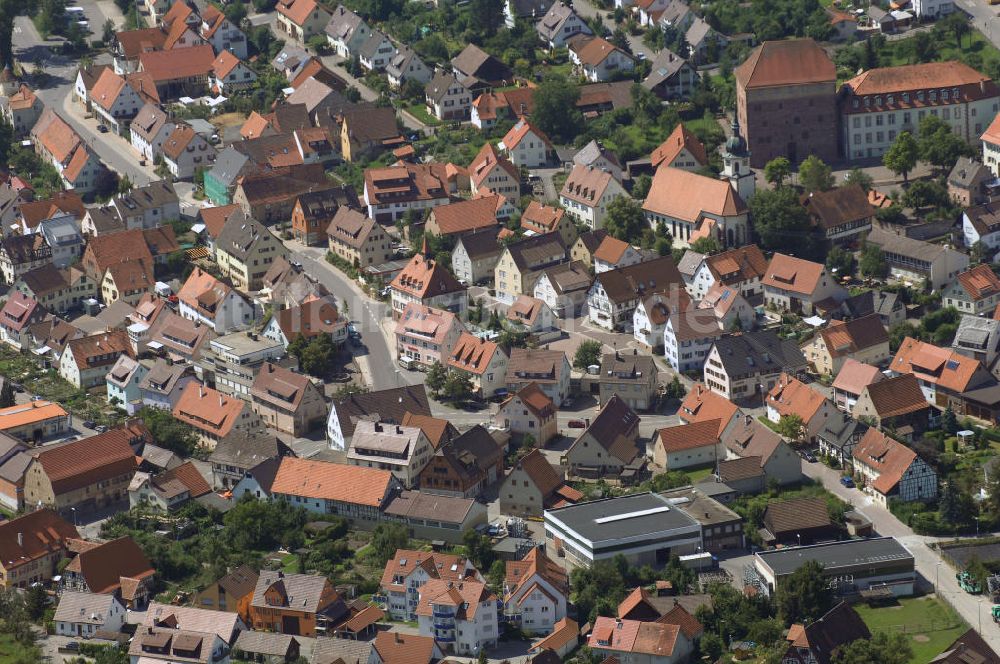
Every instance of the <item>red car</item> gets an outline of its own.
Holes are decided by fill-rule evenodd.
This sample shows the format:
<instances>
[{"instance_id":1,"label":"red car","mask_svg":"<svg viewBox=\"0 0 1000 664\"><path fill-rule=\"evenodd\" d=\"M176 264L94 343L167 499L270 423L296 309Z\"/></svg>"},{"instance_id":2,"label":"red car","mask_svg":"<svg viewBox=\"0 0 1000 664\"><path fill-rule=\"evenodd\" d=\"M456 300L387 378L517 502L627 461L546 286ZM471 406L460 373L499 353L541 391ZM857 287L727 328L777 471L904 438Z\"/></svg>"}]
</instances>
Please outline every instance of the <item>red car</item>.
<instances>
[{"instance_id":1,"label":"red car","mask_svg":"<svg viewBox=\"0 0 1000 664\"><path fill-rule=\"evenodd\" d=\"M571 420L567 423L569 428L586 428L586 423L582 420L575 419L577 420Z\"/></svg>"}]
</instances>

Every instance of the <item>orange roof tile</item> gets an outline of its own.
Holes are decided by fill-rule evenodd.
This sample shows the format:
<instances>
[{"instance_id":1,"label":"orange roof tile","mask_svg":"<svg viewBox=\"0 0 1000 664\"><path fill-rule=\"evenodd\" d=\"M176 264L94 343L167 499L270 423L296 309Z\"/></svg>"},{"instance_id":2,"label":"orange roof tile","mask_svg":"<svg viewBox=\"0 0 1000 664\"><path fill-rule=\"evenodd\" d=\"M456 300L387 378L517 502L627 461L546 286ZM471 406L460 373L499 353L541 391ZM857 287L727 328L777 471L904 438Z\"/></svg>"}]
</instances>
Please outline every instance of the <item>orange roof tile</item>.
<instances>
[{"instance_id":1,"label":"orange roof tile","mask_svg":"<svg viewBox=\"0 0 1000 664\"><path fill-rule=\"evenodd\" d=\"M649 192L643 204L643 210L693 223L698 222L706 213L724 217L735 216L747 212L746 204L726 181L712 178L667 166L660 166L654 175Z\"/></svg>"},{"instance_id":2,"label":"orange roof tile","mask_svg":"<svg viewBox=\"0 0 1000 664\"><path fill-rule=\"evenodd\" d=\"M650 158L652 166L656 168L664 163L670 165L685 147L700 165L705 166L709 162L705 147L697 137L686 129L683 124L679 123L668 137L668 138L653 151Z\"/></svg>"},{"instance_id":3,"label":"orange roof tile","mask_svg":"<svg viewBox=\"0 0 1000 664\"><path fill-rule=\"evenodd\" d=\"M464 331L456 342L448 361L448 366L479 375L484 374L489 368L494 355L501 351L496 343L476 337L469 333Z\"/></svg>"},{"instance_id":4,"label":"orange roof tile","mask_svg":"<svg viewBox=\"0 0 1000 664\"><path fill-rule=\"evenodd\" d=\"M961 273L957 277L958 282L973 301L979 300L1000 293L1000 280L988 264L981 264Z\"/></svg>"},{"instance_id":5,"label":"orange roof tile","mask_svg":"<svg viewBox=\"0 0 1000 664\"><path fill-rule=\"evenodd\" d=\"M776 253L772 258L762 282L763 285L783 290L806 295L810 295L816 290L820 279L825 273L825 267L821 264L788 255Z\"/></svg>"},{"instance_id":6,"label":"orange roof tile","mask_svg":"<svg viewBox=\"0 0 1000 664\"><path fill-rule=\"evenodd\" d=\"M733 71L738 84L746 88L784 86L826 82L831 83L831 95L836 81L836 68L829 56L814 40L808 38L776 41L766 41L756 48L748 58Z\"/></svg>"},{"instance_id":7,"label":"orange roof tile","mask_svg":"<svg viewBox=\"0 0 1000 664\"><path fill-rule=\"evenodd\" d=\"M972 382L981 367L979 360L961 355L953 351L911 338L906 336L889 365L894 373L914 373L918 379L956 393L961 393L974 386Z\"/></svg>"},{"instance_id":8,"label":"orange roof tile","mask_svg":"<svg viewBox=\"0 0 1000 664\"><path fill-rule=\"evenodd\" d=\"M872 483L873 488L883 494L890 493L917 458L917 454L912 450L904 445L890 438L873 427L868 429L864 436L853 449L852 456L856 461L878 472L878 476Z\"/></svg>"},{"instance_id":9,"label":"orange roof tile","mask_svg":"<svg viewBox=\"0 0 1000 664\"><path fill-rule=\"evenodd\" d=\"M221 439L226 437L238 423L245 408L249 409L249 404L241 399L223 395L212 388L206 387L193 380L185 388L173 409L173 416L200 431Z\"/></svg>"},{"instance_id":10,"label":"orange roof tile","mask_svg":"<svg viewBox=\"0 0 1000 664\"><path fill-rule=\"evenodd\" d=\"M866 386L885 378L884 374L876 367L856 360L852 358L846 358L832 385L835 390L840 390L855 395L860 395Z\"/></svg>"},{"instance_id":11,"label":"orange roof tile","mask_svg":"<svg viewBox=\"0 0 1000 664\"><path fill-rule=\"evenodd\" d=\"M658 443L668 454L676 452L719 444L719 432L723 425L720 419L710 419L671 427L666 427L659 430L658 435Z\"/></svg>"},{"instance_id":12,"label":"orange roof tile","mask_svg":"<svg viewBox=\"0 0 1000 664\"><path fill-rule=\"evenodd\" d=\"M271 488L272 493L359 504L379 508L389 491L393 476L389 471L293 457L282 458Z\"/></svg>"},{"instance_id":13,"label":"orange roof tile","mask_svg":"<svg viewBox=\"0 0 1000 664\"><path fill-rule=\"evenodd\" d=\"M496 214L498 195L489 195L484 197L461 201L435 207L430 212L438 227L440 236L461 234L498 225Z\"/></svg>"},{"instance_id":14,"label":"orange roof tile","mask_svg":"<svg viewBox=\"0 0 1000 664\"><path fill-rule=\"evenodd\" d=\"M40 423L53 418L68 417L67 413L59 404L47 401L39 400L0 409L0 431L5 431L35 423Z\"/></svg>"},{"instance_id":15,"label":"orange roof tile","mask_svg":"<svg viewBox=\"0 0 1000 664\"><path fill-rule=\"evenodd\" d=\"M551 141L546 134L526 120L521 119L511 128L503 138L501 142L505 149L509 151L516 148L523 139L527 136L529 132L534 134L538 138L544 142L551 150L553 147Z\"/></svg>"},{"instance_id":16,"label":"orange roof tile","mask_svg":"<svg viewBox=\"0 0 1000 664\"><path fill-rule=\"evenodd\" d=\"M326 13L329 13L314 0L280 0L275 9L281 14L289 19L293 23L299 26L303 25L311 13L317 10L321 10Z\"/></svg>"},{"instance_id":17,"label":"orange roof tile","mask_svg":"<svg viewBox=\"0 0 1000 664\"><path fill-rule=\"evenodd\" d=\"M593 255L594 259L603 261L612 264L617 264L622 258L630 247L628 243L620 240L609 235L604 238Z\"/></svg>"},{"instance_id":18,"label":"orange roof tile","mask_svg":"<svg viewBox=\"0 0 1000 664\"><path fill-rule=\"evenodd\" d=\"M773 408L780 416L791 415L798 415L807 427L827 400L823 395L809 386L788 374L782 373L777 381L767 395L767 404L769 408Z\"/></svg>"},{"instance_id":19,"label":"orange roof tile","mask_svg":"<svg viewBox=\"0 0 1000 664\"><path fill-rule=\"evenodd\" d=\"M685 397L677 413L681 421L689 423L711 420L719 420L719 436L739 412L738 406L723 397L711 391L701 383L696 383Z\"/></svg>"}]
</instances>

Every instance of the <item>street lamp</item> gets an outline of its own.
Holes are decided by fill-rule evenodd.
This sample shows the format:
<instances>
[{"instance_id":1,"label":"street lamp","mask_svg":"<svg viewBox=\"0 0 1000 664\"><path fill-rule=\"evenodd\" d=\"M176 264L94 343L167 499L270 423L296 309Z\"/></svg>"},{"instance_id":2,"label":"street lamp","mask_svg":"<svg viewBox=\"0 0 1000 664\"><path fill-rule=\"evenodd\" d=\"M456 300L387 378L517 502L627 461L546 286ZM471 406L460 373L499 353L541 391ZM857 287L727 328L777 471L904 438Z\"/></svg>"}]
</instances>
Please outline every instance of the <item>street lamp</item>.
<instances>
[{"instance_id":1,"label":"street lamp","mask_svg":"<svg viewBox=\"0 0 1000 664\"><path fill-rule=\"evenodd\" d=\"M979 631L980 637L982 634L982 626L981 613L981 609L984 599L980 598L977 604L977 615L979 626Z\"/></svg>"},{"instance_id":2,"label":"street lamp","mask_svg":"<svg viewBox=\"0 0 1000 664\"><path fill-rule=\"evenodd\" d=\"M801 546L801 537L800 533L796 533L797 540L798 542L798 546Z\"/></svg>"},{"instance_id":3,"label":"street lamp","mask_svg":"<svg viewBox=\"0 0 1000 664\"><path fill-rule=\"evenodd\" d=\"M74 527L78 526L77 522L77 518L76 509L75 507L71 507L72 515L73 513Z\"/></svg>"},{"instance_id":4,"label":"street lamp","mask_svg":"<svg viewBox=\"0 0 1000 664\"><path fill-rule=\"evenodd\" d=\"M939 585L938 587L939 577L940 568L943 561L939 560L936 563L935 588L935 594L939 593Z\"/></svg>"}]
</instances>

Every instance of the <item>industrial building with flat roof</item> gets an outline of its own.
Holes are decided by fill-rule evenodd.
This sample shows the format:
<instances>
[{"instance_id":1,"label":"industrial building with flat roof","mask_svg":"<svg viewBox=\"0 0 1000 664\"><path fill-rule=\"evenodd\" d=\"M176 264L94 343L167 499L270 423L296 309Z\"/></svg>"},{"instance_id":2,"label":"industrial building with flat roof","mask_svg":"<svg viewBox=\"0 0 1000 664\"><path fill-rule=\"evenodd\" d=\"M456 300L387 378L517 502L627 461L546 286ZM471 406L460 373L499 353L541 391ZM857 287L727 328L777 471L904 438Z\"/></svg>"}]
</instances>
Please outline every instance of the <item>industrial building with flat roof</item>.
<instances>
[{"instance_id":1,"label":"industrial building with flat roof","mask_svg":"<svg viewBox=\"0 0 1000 664\"><path fill-rule=\"evenodd\" d=\"M702 546L701 525L667 498L657 494L644 493L600 500L544 511L544 522L547 546L556 551L562 548L568 560L577 565L588 566L599 560L608 560L621 553L631 563L637 565L665 565L673 554L682 555L696 552Z\"/></svg>"},{"instance_id":2,"label":"industrial building with flat roof","mask_svg":"<svg viewBox=\"0 0 1000 664\"><path fill-rule=\"evenodd\" d=\"M836 595L850 595L871 589L888 588L896 597L913 595L916 577L914 556L892 536L879 538L850 540L799 547L791 547L754 553L753 564L747 567L746 580L749 585L755 585L768 594L774 593L783 580L810 560L822 564L824 577L828 579Z\"/></svg>"}]
</instances>

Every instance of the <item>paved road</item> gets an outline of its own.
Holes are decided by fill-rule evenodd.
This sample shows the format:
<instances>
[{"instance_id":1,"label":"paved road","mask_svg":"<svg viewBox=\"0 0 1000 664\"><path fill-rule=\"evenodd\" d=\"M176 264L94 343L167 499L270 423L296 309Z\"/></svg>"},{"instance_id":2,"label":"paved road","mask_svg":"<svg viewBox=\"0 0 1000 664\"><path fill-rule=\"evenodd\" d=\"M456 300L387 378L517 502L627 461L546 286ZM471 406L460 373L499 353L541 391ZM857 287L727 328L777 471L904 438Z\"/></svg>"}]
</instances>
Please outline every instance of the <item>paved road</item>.
<instances>
[{"instance_id":1,"label":"paved road","mask_svg":"<svg viewBox=\"0 0 1000 664\"><path fill-rule=\"evenodd\" d=\"M953 606L969 625L977 629L982 625L982 635L995 651L1000 649L1000 630L992 622L990 615L991 604L988 599L968 594L960 589L955 579L955 571L930 547L938 538L917 535L888 511L873 503L872 499L858 489L847 489L839 483L840 472L818 463L803 463L803 473L821 482L825 488L849 503L871 520L877 532L882 535L896 537L914 556L917 570L924 580L924 586L928 591L936 586L937 592Z\"/></svg>"},{"instance_id":2,"label":"paved road","mask_svg":"<svg viewBox=\"0 0 1000 664\"><path fill-rule=\"evenodd\" d=\"M55 110L65 121L69 123L107 166L121 175L127 175L133 183L139 185L146 184L156 178L151 167L139 167L137 156L125 140L110 132L102 134L96 130L98 123L95 119L85 120L82 106L73 102L73 91L78 63L58 53L59 41L43 41L29 18L20 16L15 19L14 54L26 71L31 72L37 63L42 65L48 78L44 87L36 87L36 93L46 106ZM89 16L92 24L103 15L97 12L98 5L91 4ZM110 64L110 57L103 53L94 61L98 64Z\"/></svg>"},{"instance_id":3,"label":"paved road","mask_svg":"<svg viewBox=\"0 0 1000 664\"><path fill-rule=\"evenodd\" d=\"M318 247L306 247L295 241L286 241L286 246L294 259L300 262L308 273L318 280L336 296L350 317L355 327L362 335L363 347L354 349L356 360L370 387L376 390L423 382L423 375L402 370L395 364L394 355L382 326L389 309L388 305L368 298L358 286L325 260L325 249Z\"/></svg>"},{"instance_id":4,"label":"paved road","mask_svg":"<svg viewBox=\"0 0 1000 664\"><path fill-rule=\"evenodd\" d=\"M600 9L593 4L590 0L574 0L573 7L581 16L586 17L598 16L609 31L613 33L616 28L620 27L614 22L613 18L608 18L609 11ZM642 35L634 36L628 34L628 42L633 54L638 57L640 54L644 54L650 60L654 58L656 52L646 46L642 40Z\"/></svg>"},{"instance_id":5,"label":"paved road","mask_svg":"<svg viewBox=\"0 0 1000 664\"><path fill-rule=\"evenodd\" d=\"M1000 47L1000 16L998 16L998 7L990 7L985 0L956 0L956 5L972 17L972 24L978 29L996 46Z\"/></svg>"}]
</instances>

